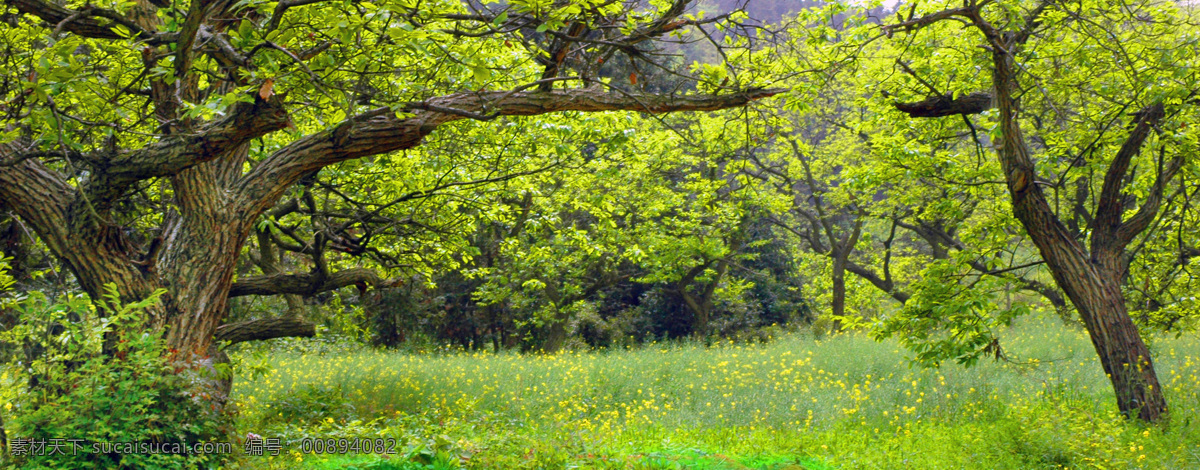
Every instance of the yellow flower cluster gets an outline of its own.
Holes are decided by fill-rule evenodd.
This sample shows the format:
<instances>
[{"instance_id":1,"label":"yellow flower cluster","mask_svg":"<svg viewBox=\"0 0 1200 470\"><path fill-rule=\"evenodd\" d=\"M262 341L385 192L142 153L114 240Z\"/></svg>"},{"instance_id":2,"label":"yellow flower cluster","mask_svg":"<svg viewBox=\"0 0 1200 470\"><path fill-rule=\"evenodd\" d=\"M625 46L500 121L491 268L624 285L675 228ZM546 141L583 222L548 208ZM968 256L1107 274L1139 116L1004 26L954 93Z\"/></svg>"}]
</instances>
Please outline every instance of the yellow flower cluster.
<instances>
[{"instance_id":1,"label":"yellow flower cluster","mask_svg":"<svg viewBox=\"0 0 1200 470\"><path fill-rule=\"evenodd\" d=\"M771 452L820 456L834 463L854 454L860 462L917 452L934 462L995 463L1026 451L1061 456L1067 461L1146 466L1146 458L1188 466L1187 462L1162 456L1189 452L1172 433L1155 436L1118 417L1108 384L1082 331L1047 322L1010 331L1003 340L1013 362L985 362L968 369L953 365L934 370L910 367L897 345L854 335L836 335L820 341L801 336L785 337L763 346L723 343L707 348L695 345L657 345L635 350L527 355L483 352L420 356L376 351L324 356L274 355L275 373L257 380L239 382L235 397L245 411L267 407L303 386L314 385L339 389L360 418L426 416L431 424L430 435L453 432L465 448L490 448L499 433L558 443L558 448L601 449L636 452L673 445L724 453ZM1157 340L1159 375L1178 416L1196 413L1200 399L1200 348L1194 338ZM938 444L955 450L930 450ZM268 409L247 412L270 414Z\"/></svg>"}]
</instances>

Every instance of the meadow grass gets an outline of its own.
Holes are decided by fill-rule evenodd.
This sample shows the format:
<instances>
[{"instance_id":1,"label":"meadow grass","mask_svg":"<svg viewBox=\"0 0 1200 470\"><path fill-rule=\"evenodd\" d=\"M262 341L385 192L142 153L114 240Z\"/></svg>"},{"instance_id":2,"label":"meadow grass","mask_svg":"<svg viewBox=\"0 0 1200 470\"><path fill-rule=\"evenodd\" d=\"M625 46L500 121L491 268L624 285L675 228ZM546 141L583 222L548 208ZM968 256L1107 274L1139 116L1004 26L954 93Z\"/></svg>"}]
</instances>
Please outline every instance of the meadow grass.
<instances>
[{"instance_id":1,"label":"meadow grass","mask_svg":"<svg viewBox=\"0 0 1200 470\"><path fill-rule=\"evenodd\" d=\"M1122 419L1086 334L1053 318L1026 318L1001 336L1011 362L982 361L970 369L950 363L936 370L910 366L904 351L892 341L878 342L854 333L816 339L806 334L787 335L765 344L654 344L639 349L535 355L476 353L422 355L364 350L320 355L277 352L269 356L273 373L236 383L234 397L242 412L242 429L294 442L303 437L391 437L399 441L398 456L319 456L288 451L276 458L245 457L239 464L261 467L366 468L754 468L758 469L841 468L1200 468L1200 343L1195 336L1153 338L1156 366L1172 408L1172 420L1163 426L1145 426Z\"/></svg>"}]
</instances>

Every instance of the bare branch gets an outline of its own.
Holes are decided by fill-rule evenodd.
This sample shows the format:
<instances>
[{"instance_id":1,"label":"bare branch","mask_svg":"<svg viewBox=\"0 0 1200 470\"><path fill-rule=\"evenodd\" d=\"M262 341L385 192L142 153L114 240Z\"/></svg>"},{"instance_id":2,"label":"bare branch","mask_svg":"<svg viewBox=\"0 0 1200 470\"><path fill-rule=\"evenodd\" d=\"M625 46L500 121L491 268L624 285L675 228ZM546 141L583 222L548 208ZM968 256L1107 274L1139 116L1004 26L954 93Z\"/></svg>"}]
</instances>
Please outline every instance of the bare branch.
<instances>
[{"instance_id":1,"label":"bare branch","mask_svg":"<svg viewBox=\"0 0 1200 470\"><path fill-rule=\"evenodd\" d=\"M4 4L14 7L20 12L36 17L54 26L56 31L67 31L80 36L99 39L122 39L126 38L114 30L114 25L119 25L128 29L134 36L151 44L159 44L173 41L178 36L174 34L164 34L147 31L117 12L101 8L90 6L77 10L71 10L52 3L40 0L4 0ZM111 24L104 24L96 18L108 19Z\"/></svg>"},{"instance_id":2,"label":"bare branch","mask_svg":"<svg viewBox=\"0 0 1200 470\"><path fill-rule=\"evenodd\" d=\"M70 185L38 159L24 159L11 165L0 166L0 206L11 208L23 221L32 225L45 243L55 250L63 249L69 237L66 218L73 198ZM8 159L12 144L0 144L0 159Z\"/></svg>"}]
</instances>

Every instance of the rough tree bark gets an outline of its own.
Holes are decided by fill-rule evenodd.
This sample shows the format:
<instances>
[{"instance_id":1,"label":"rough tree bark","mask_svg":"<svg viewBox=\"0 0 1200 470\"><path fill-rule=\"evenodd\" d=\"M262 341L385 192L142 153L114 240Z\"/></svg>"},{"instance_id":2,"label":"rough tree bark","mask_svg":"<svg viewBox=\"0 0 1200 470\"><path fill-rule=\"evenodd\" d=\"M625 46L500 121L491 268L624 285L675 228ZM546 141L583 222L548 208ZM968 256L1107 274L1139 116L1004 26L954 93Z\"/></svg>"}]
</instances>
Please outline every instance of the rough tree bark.
<instances>
[{"instance_id":1,"label":"rough tree bark","mask_svg":"<svg viewBox=\"0 0 1200 470\"><path fill-rule=\"evenodd\" d=\"M1030 148L1018 120L1020 110L1018 70L1015 57L1037 26L1039 15L1050 3L1044 2L1029 13L1020 31L1001 31L984 19L978 5L973 3L887 27L888 31L913 30L953 17L965 20L983 33L992 54L992 71L995 103L1000 113L1001 138L996 143L996 151L1006 178L1014 212L1039 250L1055 281L1079 312L1103 367L1112 384L1119 409L1125 416L1151 422L1165 420L1168 409L1149 351L1127 309L1121 286L1128 264L1125 247L1157 217L1164 187L1183 164L1182 156L1175 157L1160 168L1154 186L1133 215L1124 220L1126 205L1122 192L1131 159L1140 152L1153 127L1165 116L1162 104L1153 104L1136 113L1132 130L1108 167L1094 216L1090 251L1056 215L1039 185Z\"/></svg>"},{"instance_id":2,"label":"rough tree bark","mask_svg":"<svg viewBox=\"0 0 1200 470\"><path fill-rule=\"evenodd\" d=\"M253 341L284 337L315 337L315 325L300 318L285 316L281 317L226 324L217 328L215 335L215 341L219 343L227 342L233 344L248 341Z\"/></svg>"}]
</instances>

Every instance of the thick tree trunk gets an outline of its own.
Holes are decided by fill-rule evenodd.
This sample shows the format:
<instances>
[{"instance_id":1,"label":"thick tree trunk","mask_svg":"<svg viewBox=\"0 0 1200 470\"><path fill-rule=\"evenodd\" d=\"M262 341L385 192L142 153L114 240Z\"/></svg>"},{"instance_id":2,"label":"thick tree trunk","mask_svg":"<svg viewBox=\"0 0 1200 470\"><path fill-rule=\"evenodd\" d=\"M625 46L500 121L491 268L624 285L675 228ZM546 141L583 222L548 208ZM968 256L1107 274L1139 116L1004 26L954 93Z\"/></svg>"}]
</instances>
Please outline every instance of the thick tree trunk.
<instances>
[{"instance_id":1,"label":"thick tree trunk","mask_svg":"<svg viewBox=\"0 0 1200 470\"><path fill-rule=\"evenodd\" d=\"M1090 284L1087 290L1078 292L1072 297L1088 330L1103 367L1113 386L1120 410L1124 415L1155 423L1165 417L1168 408L1155 372L1150 353L1128 311L1119 284L1119 276L1100 283Z\"/></svg>"},{"instance_id":2,"label":"thick tree trunk","mask_svg":"<svg viewBox=\"0 0 1200 470\"><path fill-rule=\"evenodd\" d=\"M1162 117L1162 106L1153 107L1139 114L1136 125L1109 167L1096 211L1091 254L1087 252L1055 214L1037 183L1034 163L1016 117L1019 108L1015 98L1016 82L1014 76L1016 69L1009 54L1020 46L1015 37L991 36L999 45L993 53L995 66L993 73L1003 138L997 148L1016 215L1037 247L1056 281L1080 313L1102 365L1112 384L1120 411L1125 415L1150 422L1160 421L1167 416L1167 405L1148 350L1127 310L1119 282L1125 273L1124 247L1147 226L1157 209L1162 183L1172 170L1160 175L1155 189L1133 217L1123 221L1124 211L1121 188L1130 159L1139 151L1153 124Z\"/></svg>"},{"instance_id":3,"label":"thick tree trunk","mask_svg":"<svg viewBox=\"0 0 1200 470\"><path fill-rule=\"evenodd\" d=\"M1120 284L1125 269L1116 254L1090 258L1073 240L1038 229L1041 217L1050 211L1033 210L1031 201L1023 197L1014 204L1018 216L1023 222L1048 265L1055 280L1079 312L1104 370L1112 384L1119 409L1124 415L1155 423L1166 417L1167 405L1155 371L1150 353L1127 309Z\"/></svg>"},{"instance_id":4,"label":"thick tree trunk","mask_svg":"<svg viewBox=\"0 0 1200 470\"><path fill-rule=\"evenodd\" d=\"M179 237L178 245L169 250L163 264L163 277L169 291L167 333L168 346L181 352L205 356L213 344L214 334L228 311L229 294L238 256L247 231L235 227L225 228L211 227L211 232Z\"/></svg>"}]
</instances>

